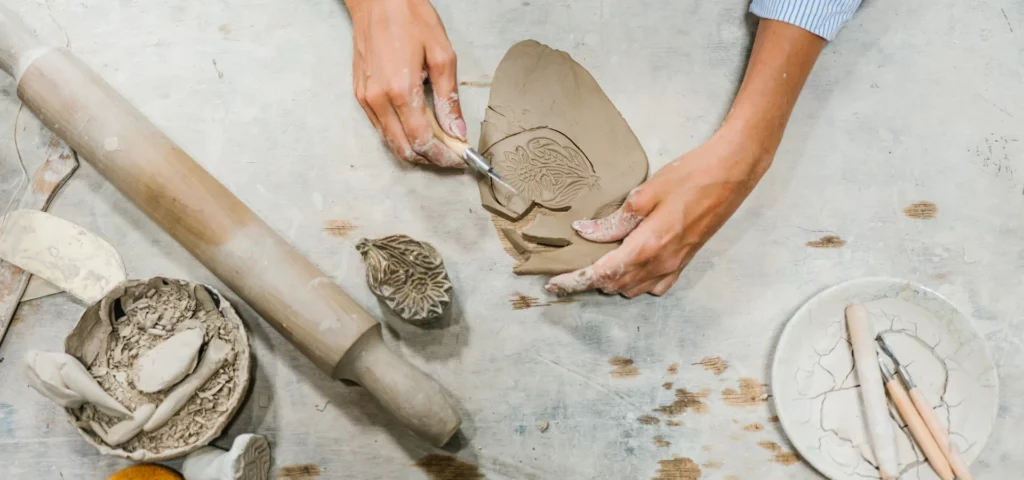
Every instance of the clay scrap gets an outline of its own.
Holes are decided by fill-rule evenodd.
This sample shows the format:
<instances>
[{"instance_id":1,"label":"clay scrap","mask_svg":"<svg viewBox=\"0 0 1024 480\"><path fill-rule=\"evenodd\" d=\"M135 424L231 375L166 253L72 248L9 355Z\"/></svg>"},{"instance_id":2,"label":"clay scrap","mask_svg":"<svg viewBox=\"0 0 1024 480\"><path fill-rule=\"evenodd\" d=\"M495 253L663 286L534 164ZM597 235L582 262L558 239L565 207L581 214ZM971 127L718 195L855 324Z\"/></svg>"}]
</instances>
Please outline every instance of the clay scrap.
<instances>
[{"instance_id":1,"label":"clay scrap","mask_svg":"<svg viewBox=\"0 0 1024 480\"><path fill-rule=\"evenodd\" d=\"M494 76L488 108L481 129L479 150L520 195L515 194L481 176L479 184L482 205L494 214L515 222L509 232L501 232L524 260L513 269L516 274L559 274L587 266L618 245L588 242L571 230L571 223L578 219L600 218L621 205L628 193L647 178L648 160L638 140L620 114L591 75L567 54L533 41L524 41L513 46L501 61ZM534 208L544 209L529 226L521 220ZM548 246L563 247L550 251L533 251L528 242Z\"/></svg>"},{"instance_id":2,"label":"clay scrap","mask_svg":"<svg viewBox=\"0 0 1024 480\"><path fill-rule=\"evenodd\" d=\"M406 322L416 325L426 325L442 317L451 303L453 287L440 255L433 246L404 235L392 235L378 239L361 239L356 246L366 265L366 280L371 291Z\"/></svg>"},{"instance_id":3,"label":"clay scrap","mask_svg":"<svg viewBox=\"0 0 1024 480\"><path fill-rule=\"evenodd\" d=\"M136 363L134 378L134 384L141 392L148 393L159 392L176 384L195 369L198 360L199 350L203 343L204 333L199 328L192 328L176 334L142 355Z\"/></svg>"},{"instance_id":4,"label":"clay scrap","mask_svg":"<svg viewBox=\"0 0 1024 480\"><path fill-rule=\"evenodd\" d=\"M77 408L90 402L94 407L106 415L114 418L132 416L129 411L102 388L77 359L64 353L29 350L25 357L25 372L30 386L41 394L64 408Z\"/></svg>"},{"instance_id":5,"label":"clay scrap","mask_svg":"<svg viewBox=\"0 0 1024 480\"><path fill-rule=\"evenodd\" d=\"M0 237L0 258L44 279L88 304L98 301L113 287L126 279L125 268L117 251L105 240L77 225L44 212L31 210L16 210L6 215L3 221L4 228Z\"/></svg>"},{"instance_id":6,"label":"clay scrap","mask_svg":"<svg viewBox=\"0 0 1024 480\"><path fill-rule=\"evenodd\" d=\"M244 326L228 302L216 292L203 285L177 280L155 278L147 281L128 281L118 285L98 303L90 306L65 342L67 356L80 363L83 374L128 411L116 418L92 403L66 407L70 419L85 439L104 453L138 461L159 461L181 456L204 446L219 435L240 406L250 380L250 348Z\"/></svg>"},{"instance_id":7,"label":"clay scrap","mask_svg":"<svg viewBox=\"0 0 1024 480\"><path fill-rule=\"evenodd\" d=\"M190 454L186 458L182 466L182 472L187 480L267 480L269 476L271 463L271 450L266 438L260 435L248 434L243 434L236 437L229 452L215 447L205 447Z\"/></svg>"}]
</instances>

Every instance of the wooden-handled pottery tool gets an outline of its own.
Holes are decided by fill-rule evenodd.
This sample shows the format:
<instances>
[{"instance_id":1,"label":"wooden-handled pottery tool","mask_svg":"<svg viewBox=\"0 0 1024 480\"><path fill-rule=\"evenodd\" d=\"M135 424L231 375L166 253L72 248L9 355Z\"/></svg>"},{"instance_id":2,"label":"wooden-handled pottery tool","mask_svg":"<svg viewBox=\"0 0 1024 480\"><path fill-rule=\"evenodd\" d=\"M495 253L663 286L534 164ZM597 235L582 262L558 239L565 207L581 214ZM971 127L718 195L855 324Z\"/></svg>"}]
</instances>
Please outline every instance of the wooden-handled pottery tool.
<instances>
[{"instance_id":1,"label":"wooden-handled pottery tool","mask_svg":"<svg viewBox=\"0 0 1024 480\"><path fill-rule=\"evenodd\" d=\"M900 376L909 391L909 397L931 435L948 462L953 472L958 480L973 480L965 462L952 443L947 432L935 414L932 406L925 398L921 390L916 384L905 367L894 354L891 347L881 334L877 340L883 351L893 362L896 366Z\"/></svg>"},{"instance_id":2,"label":"wooden-handled pottery tool","mask_svg":"<svg viewBox=\"0 0 1024 480\"><path fill-rule=\"evenodd\" d=\"M513 193L518 195L517 191L502 180L500 176L483 156L465 142L447 135L440 126L433 111L428 108L427 113L431 120L433 127L434 136L455 152L473 169L489 177Z\"/></svg>"},{"instance_id":3,"label":"wooden-handled pottery tool","mask_svg":"<svg viewBox=\"0 0 1024 480\"><path fill-rule=\"evenodd\" d=\"M845 315L857 373L871 443L878 466L880 477L884 480L898 478L898 466L896 456L895 438L889 415L881 373L877 366L877 355L874 345L875 334L868 317L868 312L862 304L853 304L846 307Z\"/></svg>"},{"instance_id":4,"label":"wooden-handled pottery tool","mask_svg":"<svg viewBox=\"0 0 1024 480\"><path fill-rule=\"evenodd\" d=\"M460 417L437 383L384 346L380 323L318 268L295 249L91 69L68 50L42 44L12 12L0 6L0 67L16 79L18 97L51 129L125 195L324 371L337 379L349 379L362 385L407 427L436 445L445 444L461 425Z\"/></svg>"},{"instance_id":5,"label":"wooden-handled pottery tool","mask_svg":"<svg viewBox=\"0 0 1024 480\"><path fill-rule=\"evenodd\" d=\"M908 427L914 439L935 472L943 480L953 480L954 476L948 461L925 424L906 391L883 360L879 357L879 365L885 381L885 386L894 405Z\"/></svg>"}]
</instances>

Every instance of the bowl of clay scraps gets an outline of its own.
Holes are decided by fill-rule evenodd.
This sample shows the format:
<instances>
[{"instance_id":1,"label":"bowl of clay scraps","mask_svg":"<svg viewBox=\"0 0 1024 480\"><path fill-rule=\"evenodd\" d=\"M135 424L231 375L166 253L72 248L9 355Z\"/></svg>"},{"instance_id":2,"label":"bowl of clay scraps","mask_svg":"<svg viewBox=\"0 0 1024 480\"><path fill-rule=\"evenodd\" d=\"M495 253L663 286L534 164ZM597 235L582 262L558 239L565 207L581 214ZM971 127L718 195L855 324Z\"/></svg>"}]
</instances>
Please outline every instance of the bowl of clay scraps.
<instances>
[{"instance_id":1,"label":"bowl of clay scraps","mask_svg":"<svg viewBox=\"0 0 1024 480\"><path fill-rule=\"evenodd\" d=\"M69 419L86 441L95 446L101 453L136 461L160 461L182 456L206 445L220 435L239 408L250 384L251 352L248 335L241 320L229 302L213 288L193 282L156 277L148 280L129 280L118 285L97 303L90 306L65 341L65 352L80 362L100 387L131 415L115 414L92 403L66 409Z\"/></svg>"}]
</instances>

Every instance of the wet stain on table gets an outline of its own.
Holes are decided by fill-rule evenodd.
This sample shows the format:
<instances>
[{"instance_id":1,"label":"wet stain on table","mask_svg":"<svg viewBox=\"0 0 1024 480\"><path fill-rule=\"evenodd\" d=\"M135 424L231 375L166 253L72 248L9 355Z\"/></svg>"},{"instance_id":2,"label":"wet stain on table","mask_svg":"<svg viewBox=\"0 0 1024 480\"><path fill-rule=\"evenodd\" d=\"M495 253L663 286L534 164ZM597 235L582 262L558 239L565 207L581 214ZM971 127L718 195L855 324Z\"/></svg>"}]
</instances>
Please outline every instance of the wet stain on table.
<instances>
[{"instance_id":1,"label":"wet stain on table","mask_svg":"<svg viewBox=\"0 0 1024 480\"><path fill-rule=\"evenodd\" d=\"M825 235L818 239L806 242L806 246L813 248L840 248L846 245L847 242L840 237L835 235Z\"/></svg>"},{"instance_id":2,"label":"wet stain on table","mask_svg":"<svg viewBox=\"0 0 1024 480\"><path fill-rule=\"evenodd\" d=\"M314 464L296 464L279 468L277 478L279 480L306 480L322 476L320 467Z\"/></svg>"},{"instance_id":3,"label":"wet stain on table","mask_svg":"<svg viewBox=\"0 0 1024 480\"><path fill-rule=\"evenodd\" d=\"M485 477L476 465L464 462L452 456L436 454L432 454L419 459L416 464L428 477L431 480L483 480Z\"/></svg>"},{"instance_id":4,"label":"wet stain on table","mask_svg":"<svg viewBox=\"0 0 1024 480\"><path fill-rule=\"evenodd\" d=\"M686 388L680 388L675 391L676 400L670 404L658 407L654 411L670 416L678 416L691 410L697 413L707 413L708 407L704 401L710 394L710 389L704 389L698 393L688 391Z\"/></svg>"},{"instance_id":5,"label":"wet stain on table","mask_svg":"<svg viewBox=\"0 0 1024 480\"><path fill-rule=\"evenodd\" d=\"M739 386L739 390L728 388L723 389L722 393L722 397L726 404L735 407L743 407L752 406L767 402L767 397L763 384L757 380L752 378L742 378L738 380Z\"/></svg>"},{"instance_id":6,"label":"wet stain on table","mask_svg":"<svg viewBox=\"0 0 1024 480\"><path fill-rule=\"evenodd\" d=\"M729 362L716 356L702 358L700 362L695 363L692 365L702 365L706 371L711 371L717 376L723 374L729 367Z\"/></svg>"},{"instance_id":7,"label":"wet stain on table","mask_svg":"<svg viewBox=\"0 0 1024 480\"><path fill-rule=\"evenodd\" d=\"M639 374L639 370L633 365L634 361L629 358L618 356L608 359L609 364L616 368L609 372L613 377L620 378L625 378L634 377Z\"/></svg>"},{"instance_id":8,"label":"wet stain on table","mask_svg":"<svg viewBox=\"0 0 1024 480\"><path fill-rule=\"evenodd\" d=\"M652 480L695 480L701 477L702 473L701 469L693 460L683 457L674 457L671 459L658 461L658 468L655 476Z\"/></svg>"},{"instance_id":9,"label":"wet stain on table","mask_svg":"<svg viewBox=\"0 0 1024 480\"><path fill-rule=\"evenodd\" d=\"M903 211L904 215L910 218L919 219L932 219L936 218L938 210L935 203L927 201L921 201L910 204Z\"/></svg>"}]
</instances>

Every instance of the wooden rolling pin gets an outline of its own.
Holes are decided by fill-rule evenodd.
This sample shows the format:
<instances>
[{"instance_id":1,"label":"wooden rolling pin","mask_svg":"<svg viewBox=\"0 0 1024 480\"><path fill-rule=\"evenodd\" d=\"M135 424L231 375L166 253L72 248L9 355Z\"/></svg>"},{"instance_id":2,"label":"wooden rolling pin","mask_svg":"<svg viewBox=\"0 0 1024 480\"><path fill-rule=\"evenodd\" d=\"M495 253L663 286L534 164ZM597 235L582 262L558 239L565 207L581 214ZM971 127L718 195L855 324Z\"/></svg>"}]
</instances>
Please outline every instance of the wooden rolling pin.
<instances>
[{"instance_id":1,"label":"wooden rolling pin","mask_svg":"<svg viewBox=\"0 0 1024 480\"><path fill-rule=\"evenodd\" d=\"M367 389L408 428L440 447L460 428L461 418L436 382L388 349L383 343L380 324L326 275L289 244L70 51L41 44L14 13L0 5L0 67L16 79L18 96L41 120L150 217L332 378L353 380Z\"/></svg>"},{"instance_id":2,"label":"wooden rolling pin","mask_svg":"<svg viewBox=\"0 0 1024 480\"><path fill-rule=\"evenodd\" d=\"M870 441L878 465L879 475L882 480L895 479L899 477L896 450L895 436L889 414L881 372L878 367L878 361L874 346L875 342L875 334L866 308L860 304L850 304L845 310L849 339L851 343Z\"/></svg>"}]
</instances>

